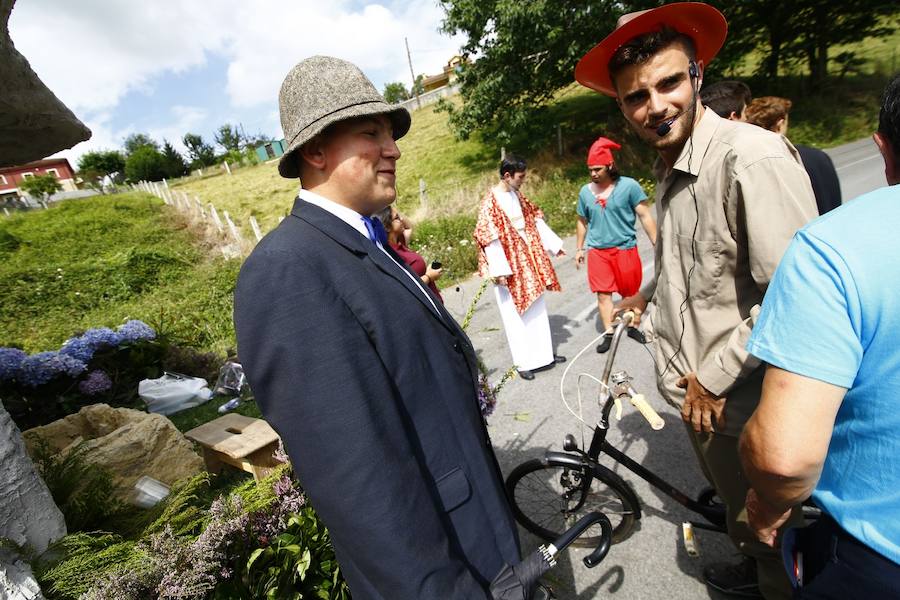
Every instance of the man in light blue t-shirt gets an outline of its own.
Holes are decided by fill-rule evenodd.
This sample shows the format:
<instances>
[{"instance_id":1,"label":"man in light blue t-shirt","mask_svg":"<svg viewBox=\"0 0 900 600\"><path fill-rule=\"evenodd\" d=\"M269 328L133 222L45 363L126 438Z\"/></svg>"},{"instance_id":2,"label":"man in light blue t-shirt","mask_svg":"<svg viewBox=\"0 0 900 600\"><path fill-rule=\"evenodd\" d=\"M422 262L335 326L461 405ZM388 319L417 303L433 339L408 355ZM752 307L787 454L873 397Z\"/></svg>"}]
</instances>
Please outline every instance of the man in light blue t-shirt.
<instances>
[{"instance_id":1,"label":"man in light blue t-shirt","mask_svg":"<svg viewBox=\"0 0 900 600\"><path fill-rule=\"evenodd\" d=\"M761 541L776 545L776 530L793 507L811 494L824 513L822 519L798 535L805 565L801 598L900 598L900 418L900 268L896 267L900 248L900 74L885 89L876 141L884 159L889 186L857 198L800 229L784 256L769 287L746 349L768 364L761 401L741 437L741 456L752 487L747 497L748 516Z\"/></svg>"}]
</instances>

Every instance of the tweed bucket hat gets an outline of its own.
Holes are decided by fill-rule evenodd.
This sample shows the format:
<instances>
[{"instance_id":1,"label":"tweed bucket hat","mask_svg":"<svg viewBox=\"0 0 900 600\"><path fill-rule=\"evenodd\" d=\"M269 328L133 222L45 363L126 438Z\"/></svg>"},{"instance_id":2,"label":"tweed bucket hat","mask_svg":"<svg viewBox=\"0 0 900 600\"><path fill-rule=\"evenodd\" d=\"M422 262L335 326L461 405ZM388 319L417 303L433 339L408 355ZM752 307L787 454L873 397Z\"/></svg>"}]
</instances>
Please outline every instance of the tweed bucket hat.
<instances>
[{"instance_id":1,"label":"tweed bucket hat","mask_svg":"<svg viewBox=\"0 0 900 600\"><path fill-rule=\"evenodd\" d=\"M292 68L282 84L279 96L280 121L289 147L279 162L279 173L286 178L299 178L299 169L296 157L297 150L330 125L349 118L385 114L392 120L394 139L399 139L408 132L411 122L410 114L406 109L388 104L358 67L351 63L337 58L325 56L313 56L302 61Z\"/></svg>"}]
</instances>

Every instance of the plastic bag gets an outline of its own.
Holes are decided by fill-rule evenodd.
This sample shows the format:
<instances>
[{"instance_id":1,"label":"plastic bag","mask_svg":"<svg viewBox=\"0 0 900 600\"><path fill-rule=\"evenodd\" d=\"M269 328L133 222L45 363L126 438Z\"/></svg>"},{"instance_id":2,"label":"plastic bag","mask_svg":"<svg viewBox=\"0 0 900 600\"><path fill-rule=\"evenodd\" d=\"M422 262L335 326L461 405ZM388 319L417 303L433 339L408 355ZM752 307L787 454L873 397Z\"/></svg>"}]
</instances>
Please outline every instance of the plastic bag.
<instances>
[{"instance_id":1,"label":"plastic bag","mask_svg":"<svg viewBox=\"0 0 900 600\"><path fill-rule=\"evenodd\" d=\"M138 391L139 396L145 401L149 412L167 415L202 404L212 398L212 393L205 379L183 375L175 373L166 372L162 377L155 379L145 379L139 382Z\"/></svg>"}]
</instances>

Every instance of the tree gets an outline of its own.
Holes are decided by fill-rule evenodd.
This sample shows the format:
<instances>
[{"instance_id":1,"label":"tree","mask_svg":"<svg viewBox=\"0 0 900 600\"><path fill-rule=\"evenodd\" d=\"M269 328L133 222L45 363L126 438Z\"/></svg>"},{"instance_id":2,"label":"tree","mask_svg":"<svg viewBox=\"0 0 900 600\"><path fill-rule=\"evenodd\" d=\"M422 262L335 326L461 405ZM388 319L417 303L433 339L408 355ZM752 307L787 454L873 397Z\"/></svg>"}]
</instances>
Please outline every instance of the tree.
<instances>
[{"instance_id":1,"label":"tree","mask_svg":"<svg viewBox=\"0 0 900 600\"><path fill-rule=\"evenodd\" d=\"M450 123L459 138L465 139L479 129L501 142L512 130L532 128L540 122L532 118L554 95L556 91L572 82L574 68L581 56L614 28L617 17L630 10L649 7L650 1L637 8L630 0L621 1L543 0L524 2L517 0L439 0L445 12L442 31L451 35L462 33L468 38L461 50L464 57L480 56L474 63L464 62L459 73L463 105L460 109L443 102L442 109L450 113Z\"/></svg>"},{"instance_id":2,"label":"tree","mask_svg":"<svg viewBox=\"0 0 900 600\"><path fill-rule=\"evenodd\" d=\"M124 142L125 154L129 156L141 147L150 147L159 152L159 144L148 135L143 133L133 133L125 138Z\"/></svg>"},{"instance_id":3,"label":"tree","mask_svg":"<svg viewBox=\"0 0 900 600\"><path fill-rule=\"evenodd\" d=\"M187 172L187 165L184 159L178 151L165 139L162 152L163 160L163 170L166 178L174 178L184 176Z\"/></svg>"},{"instance_id":4,"label":"tree","mask_svg":"<svg viewBox=\"0 0 900 600\"><path fill-rule=\"evenodd\" d=\"M216 163L215 151L211 145L205 143L200 135L191 133L186 133L183 138L183 142L188 151L188 155L191 160L190 166L192 169L210 166Z\"/></svg>"},{"instance_id":5,"label":"tree","mask_svg":"<svg viewBox=\"0 0 900 600\"><path fill-rule=\"evenodd\" d=\"M78 159L78 174L88 186L102 191L104 178L109 177L114 180L124 178L125 159L120 151L112 150L107 151L99 150L87 152Z\"/></svg>"},{"instance_id":6,"label":"tree","mask_svg":"<svg viewBox=\"0 0 900 600\"><path fill-rule=\"evenodd\" d=\"M226 123L219 128L214 136L216 143L220 145L226 152L231 151L240 151L245 141L238 128Z\"/></svg>"},{"instance_id":7,"label":"tree","mask_svg":"<svg viewBox=\"0 0 900 600\"><path fill-rule=\"evenodd\" d=\"M867 38L888 35L897 28L889 18L896 13L896 0L863 0L851 4L820 0L710 0L712 4L725 14L729 22L729 36L725 50L737 49L740 56L757 48L763 55L759 71L771 79L777 78L781 64L788 62L806 62L811 82L815 85L821 84L828 76L829 51L834 45L855 43Z\"/></svg>"},{"instance_id":8,"label":"tree","mask_svg":"<svg viewBox=\"0 0 900 600\"><path fill-rule=\"evenodd\" d=\"M55 176L48 174L46 175L37 175L23 179L19 185L19 188L30 196L46 202L51 195L62 190L62 186Z\"/></svg>"},{"instance_id":9,"label":"tree","mask_svg":"<svg viewBox=\"0 0 900 600\"><path fill-rule=\"evenodd\" d=\"M384 94L385 101L391 104L395 104L409 99L411 97L403 84L399 82L385 83Z\"/></svg>"},{"instance_id":10,"label":"tree","mask_svg":"<svg viewBox=\"0 0 900 600\"><path fill-rule=\"evenodd\" d=\"M82 155L79 159L77 164L79 171L92 170L102 173L106 176L110 176L116 173L123 173L125 165L125 159L121 152L114 150L106 151L102 150L90 151Z\"/></svg>"},{"instance_id":11,"label":"tree","mask_svg":"<svg viewBox=\"0 0 900 600\"><path fill-rule=\"evenodd\" d=\"M163 155L157 150L149 146L143 146L137 148L134 152L129 155L126 161L125 170L127 179L132 182L144 181L158 181L162 179L166 176L165 169L165 160Z\"/></svg>"}]
</instances>

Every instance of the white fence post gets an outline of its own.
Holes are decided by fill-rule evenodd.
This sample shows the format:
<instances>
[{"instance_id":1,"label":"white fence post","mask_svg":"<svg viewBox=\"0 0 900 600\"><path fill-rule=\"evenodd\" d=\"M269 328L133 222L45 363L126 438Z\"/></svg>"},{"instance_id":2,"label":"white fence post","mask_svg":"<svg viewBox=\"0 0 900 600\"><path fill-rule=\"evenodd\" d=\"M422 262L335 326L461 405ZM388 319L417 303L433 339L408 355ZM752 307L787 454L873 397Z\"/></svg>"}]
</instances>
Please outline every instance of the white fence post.
<instances>
[{"instance_id":1,"label":"white fence post","mask_svg":"<svg viewBox=\"0 0 900 600\"><path fill-rule=\"evenodd\" d=\"M170 189L169 188L169 184L168 186L167 179L165 178L163 178L163 184L166 190Z\"/></svg>"},{"instance_id":2,"label":"white fence post","mask_svg":"<svg viewBox=\"0 0 900 600\"><path fill-rule=\"evenodd\" d=\"M10 214L9 210L5 207L3 207L3 209L5 216L9 217L10 215Z\"/></svg>"},{"instance_id":3,"label":"white fence post","mask_svg":"<svg viewBox=\"0 0 900 600\"><path fill-rule=\"evenodd\" d=\"M206 215L205 211L201 202L198 196L194 195L194 201L201 216L205 217Z\"/></svg>"},{"instance_id":4,"label":"white fence post","mask_svg":"<svg viewBox=\"0 0 900 600\"><path fill-rule=\"evenodd\" d=\"M231 170L227 162L228 161L223 161L223 163L224 167L227 172L228 175L232 175Z\"/></svg>"},{"instance_id":5,"label":"white fence post","mask_svg":"<svg viewBox=\"0 0 900 600\"><path fill-rule=\"evenodd\" d=\"M227 211L223 211L223 216L226 222L233 237L238 244L242 244L242 239L239 232L236 227Z\"/></svg>"},{"instance_id":6,"label":"white fence post","mask_svg":"<svg viewBox=\"0 0 900 600\"><path fill-rule=\"evenodd\" d=\"M427 214L427 188L426 183L424 179L420 178L419 183L419 194L420 206L423 212Z\"/></svg>"},{"instance_id":7,"label":"white fence post","mask_svg":"<svg viewBox=\"0 0 900 600\"><path fill-rule=\"evenodd\" d=\"M261 240L263 236L262 235L257 221L254 216L250 216L249 221L255 237L256 237L257 242Z\"/></svg>"},{"instance_id":8,"label":"white fence post","mask_svg":"<svg viewBox=\"0 0 900 600\"><path fill-rule=\"evenodd\" d=\"M216 210L214 206L211 203L208 205L210 210L210 214L215 225L220 233L223 232L223 225Z\"/></svg>"}]
</instances>

